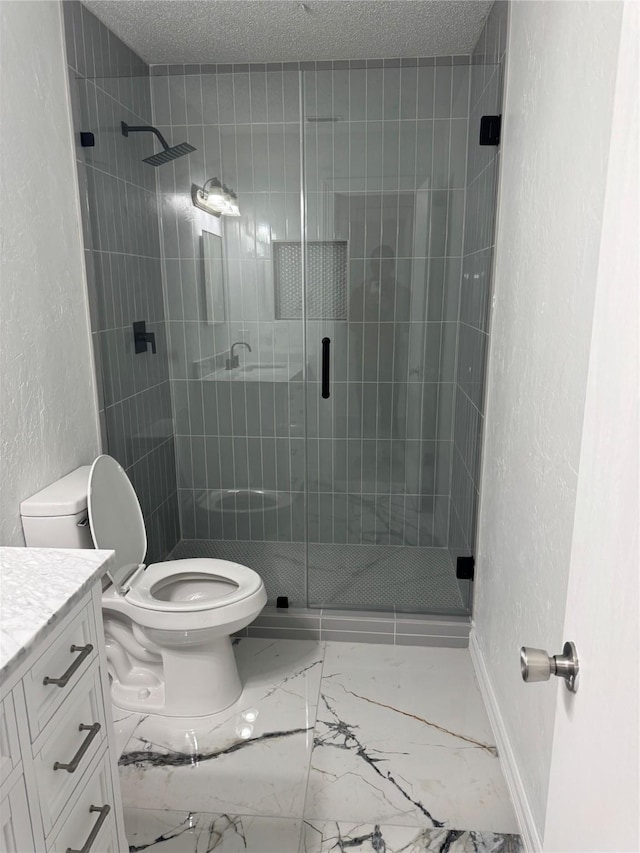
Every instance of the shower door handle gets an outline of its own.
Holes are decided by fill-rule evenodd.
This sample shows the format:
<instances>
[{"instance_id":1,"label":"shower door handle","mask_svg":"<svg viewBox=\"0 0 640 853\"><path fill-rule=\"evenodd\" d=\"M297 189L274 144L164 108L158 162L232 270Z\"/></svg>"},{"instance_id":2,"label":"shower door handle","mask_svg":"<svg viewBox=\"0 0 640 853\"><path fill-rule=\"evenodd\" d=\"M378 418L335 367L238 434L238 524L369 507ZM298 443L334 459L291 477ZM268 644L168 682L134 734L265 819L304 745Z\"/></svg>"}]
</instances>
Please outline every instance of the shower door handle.
<instances>
[{"instance_id":1,"label":"shower door handle","mask_svg":"<svg viewBox=\"0 0 640 853\"><path fill-rule=\"evenodd\" d=\"M330 338L324 337L322 340L322 391L321 395L324 400L330 397Z\"/></svg>"}]
</instances>

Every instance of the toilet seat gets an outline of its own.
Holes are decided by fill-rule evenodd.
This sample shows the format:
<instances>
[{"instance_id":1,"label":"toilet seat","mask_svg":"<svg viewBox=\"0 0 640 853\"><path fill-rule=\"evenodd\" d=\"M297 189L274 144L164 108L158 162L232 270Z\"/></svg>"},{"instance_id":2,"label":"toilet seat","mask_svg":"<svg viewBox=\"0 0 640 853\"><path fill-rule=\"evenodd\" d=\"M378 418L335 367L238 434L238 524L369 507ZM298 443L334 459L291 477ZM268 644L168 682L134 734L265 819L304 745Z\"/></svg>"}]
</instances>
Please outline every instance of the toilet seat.
<instances>
[{"instance_id":1,"label":"toilet seat","mask_svg":"<svg viewBox=\"0 0 640 853\"><path fill-rule=\"evenodd\" d=\"M151 565L133 578L131 585L125 595L126 600L133 605L146 609L168 612L187 612L216 609L237 603L258 592L262 586L262 580L257 573L245 566L219 559L198 558L174 560ZM190 580L199 581L204 594L201 598L174 600L157 597L157 587L165 581L169 583L163 589L172 584L177 585Z\"/></svg>"},{"instance_id":2,"label":"toilet seat","mask_svg":"<svg viewBox=\"0 0 640 853\"><path fill-rule=\"evenodd\" d=\"M138 499L132 484L123 468L109 455L101 455L94 460L89 473L87 501L89 524L96 549L115 550L114 560L106 573L120 594L124 594L128 588L128 582L135 572L142 568L147 548L146 528Z\"/></svg>"},{"instance_id":3,"label":"toilet seat","mask_svg":"<svg viewBox=\"0 0 640 853\"><path fill-rule=\"evenodd\" d=\"M202 558L174 560L143 566L147 543L145 526L137 495L124 469L111 456L103 455L96 458L90 470L88 488L88 510L91 533L96 547L115 551L115 558L108 573L114 588L103 595L113 609L120 610L147 627L181 631L206 626L219 619L213 614L224 607L226 620L241 618L254 607L256 598L265 597L263 581L256 572L245 566L220 559Z\"/></svg>"}]
</instances>

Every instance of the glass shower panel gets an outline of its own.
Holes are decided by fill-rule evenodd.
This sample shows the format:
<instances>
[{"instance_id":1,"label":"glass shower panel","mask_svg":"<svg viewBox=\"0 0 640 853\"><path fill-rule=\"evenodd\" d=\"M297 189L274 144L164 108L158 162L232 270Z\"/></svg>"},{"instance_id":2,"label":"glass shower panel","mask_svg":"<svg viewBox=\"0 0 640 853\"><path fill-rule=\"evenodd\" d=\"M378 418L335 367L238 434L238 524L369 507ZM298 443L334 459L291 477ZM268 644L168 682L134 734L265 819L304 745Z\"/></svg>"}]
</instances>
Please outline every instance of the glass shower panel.
<instances>
[{"instance_id":1,"label":"glass shower panel","mask_svg":"<svg viewBox=\"0 0 640 853\"><path fill-rule=\"evenodd\" d=\"M162 282L162 266L156 186L156 168L143 161L155 152L154 137L148 133L122 134L121 121L133 126L153 124L149 68L82 5L65 4L66 42L72 114L76 139L84 132L94 135L94 144L76 148L89 302L103 449L123 466L140 500L148 537L147 562L165 559L180 538L175 469L175 457L165 303ZM154 352L136 352L132 325L141 319L155 339ZM76 54L75 45L85 45Z\"/></svg>"},{"instance_id":2,"label":"glass shower panel","mask_svg":"<svg viewBox=\"0 0 640 853\"><path fill-rule=\"evenodd\" d=\"M259 570L273 604L278 596L287 596L293 606L305 606L305 522L304 409L301 241L299 71L261 70L170 77L167 82L173 116L174 89L177 104L196 105L197 115L189 116L189 138L204 155L193 159L175 194L188 192L192 182L200 186L214 176L237 192L241 216L216 218L192 207L190 195L184 199L186 207L175 216L179 227L187 231L186 239L172 240L171 196L166 203L165 242L176 254L167 264L167 285L174 359L173 386L178 428L178 470L184 536L176 556L211 556L235 561Z\"/></svg>"},{"instance_id":3,"label":"glass shower panel","mask_svg":"<svg viewBox=\"0 0 640 853\"><path fill-rule=\"evenodd\" d=\"M304 253L306 349L308 600L312 607L464 613L468 603L457 582L448 546L456 329L460 280L467 122L468 68L413 66L303 72L303 119L305 222ZM323 376L323 351L331 351Z\"/></svg>"}]
</instances>

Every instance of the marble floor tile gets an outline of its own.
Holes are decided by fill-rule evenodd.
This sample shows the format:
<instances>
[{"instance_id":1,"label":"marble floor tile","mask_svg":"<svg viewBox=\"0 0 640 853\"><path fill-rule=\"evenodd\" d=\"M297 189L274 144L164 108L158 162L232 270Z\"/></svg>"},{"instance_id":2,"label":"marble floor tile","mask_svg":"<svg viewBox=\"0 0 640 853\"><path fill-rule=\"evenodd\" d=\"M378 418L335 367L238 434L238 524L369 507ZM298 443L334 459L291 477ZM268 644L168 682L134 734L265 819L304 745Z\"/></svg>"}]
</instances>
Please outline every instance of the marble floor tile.
<instances>
[{"instance_id":1,"label":"marble floor tile","mask_svg":"<svg viewBox=\"0 0 640 853\"><path fill-rule=\"evenodd\" d=\"M444 829L417 829L413 827L327 822L321 823L305 821L300 853L328 853L334 851L354 850L363 853L435 853L525 853L518 835Z\"/></svg>"},{"instance_id":2,"label":"marble floor tile","mask_svg":"<svg viewBox=\"0 0 640 853\"><path fill-rule=\"evenodd\" d=\"M119 743L128 740L119 764L130 851L156 849L161 853L203 853L244 850L254 853L319 853L351 849L372 853L521 853L517 825L467 650L248 638L237 641L235 649L244 689L240 702L218 715L188 720L115 712Z\"/></svg>"},{"instance_id":3,"label":"marble floor tile","mask_svg":"<svg viewBox=\"0 0 640 853\"><path fill-rule=\"evenodd\" d=\"M122 754L133 733L138 725L146 716L141 713L126 711L113 706L112 711L118 758Z\"/></svg>"},{"instance_id":4,"label":"marble floor tile","mask_svg":"<svg viewBox=\"0 0 640 853\"><path fill-rule=\"evenodd\" d=\"M156 851L160 853L209 853L213 850L226 853L297 853L301 831L301 820L195 812L165 811L126 808L124 813L125 827L130 853L138 851Z\"/></svg>"},{"instance_id":5,"label":"marble floor tile","mask_svg":"<svg viewBox=\"0 0 640 853\"><path fill-rule=\"evenodd\" d=\"M490 727L467 650L327 643L304 816L307 820L457 829L503 833L517 832L517 824L495 748Z\"/></svg>"},{"instance_id":6,"label":"marble floor tile","mask_svg":"<svg viewBox=\"0 0 640 853\"><path fill-rule=\"evenodd\" d=\"M295 818L302 816L325 645L316 642L254 639L236 640L235 650L244 690L239 702L219 714L193 719L166 718L150 715L138 725L120 760L121 789L125 806L153 809Z\"/></svg>"}]
</instances>

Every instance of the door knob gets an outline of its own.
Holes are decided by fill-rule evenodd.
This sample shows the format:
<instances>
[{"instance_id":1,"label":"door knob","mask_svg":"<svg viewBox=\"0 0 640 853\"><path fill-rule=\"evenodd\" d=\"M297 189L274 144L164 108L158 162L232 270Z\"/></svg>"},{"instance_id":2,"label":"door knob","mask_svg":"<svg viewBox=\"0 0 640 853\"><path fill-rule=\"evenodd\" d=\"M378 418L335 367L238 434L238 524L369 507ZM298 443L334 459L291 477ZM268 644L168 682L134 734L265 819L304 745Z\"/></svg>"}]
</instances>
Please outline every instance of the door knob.
<instances>
[{"instance_id":1,"label":"door knob","mask_svg":"<svg viewBox=\"0 0 640 853\"><path fill-rule=\"evenodd\" d=\"M546 681L553 675L564 678L567 689L572 692L577 692L578 684L579 662L575 645L571 642L565 642L562 655L549 656L545 650L526 647L521 647L520 654L521 673L524 681L528 683L533 682Z\"/></svg>"}]
</instances>

